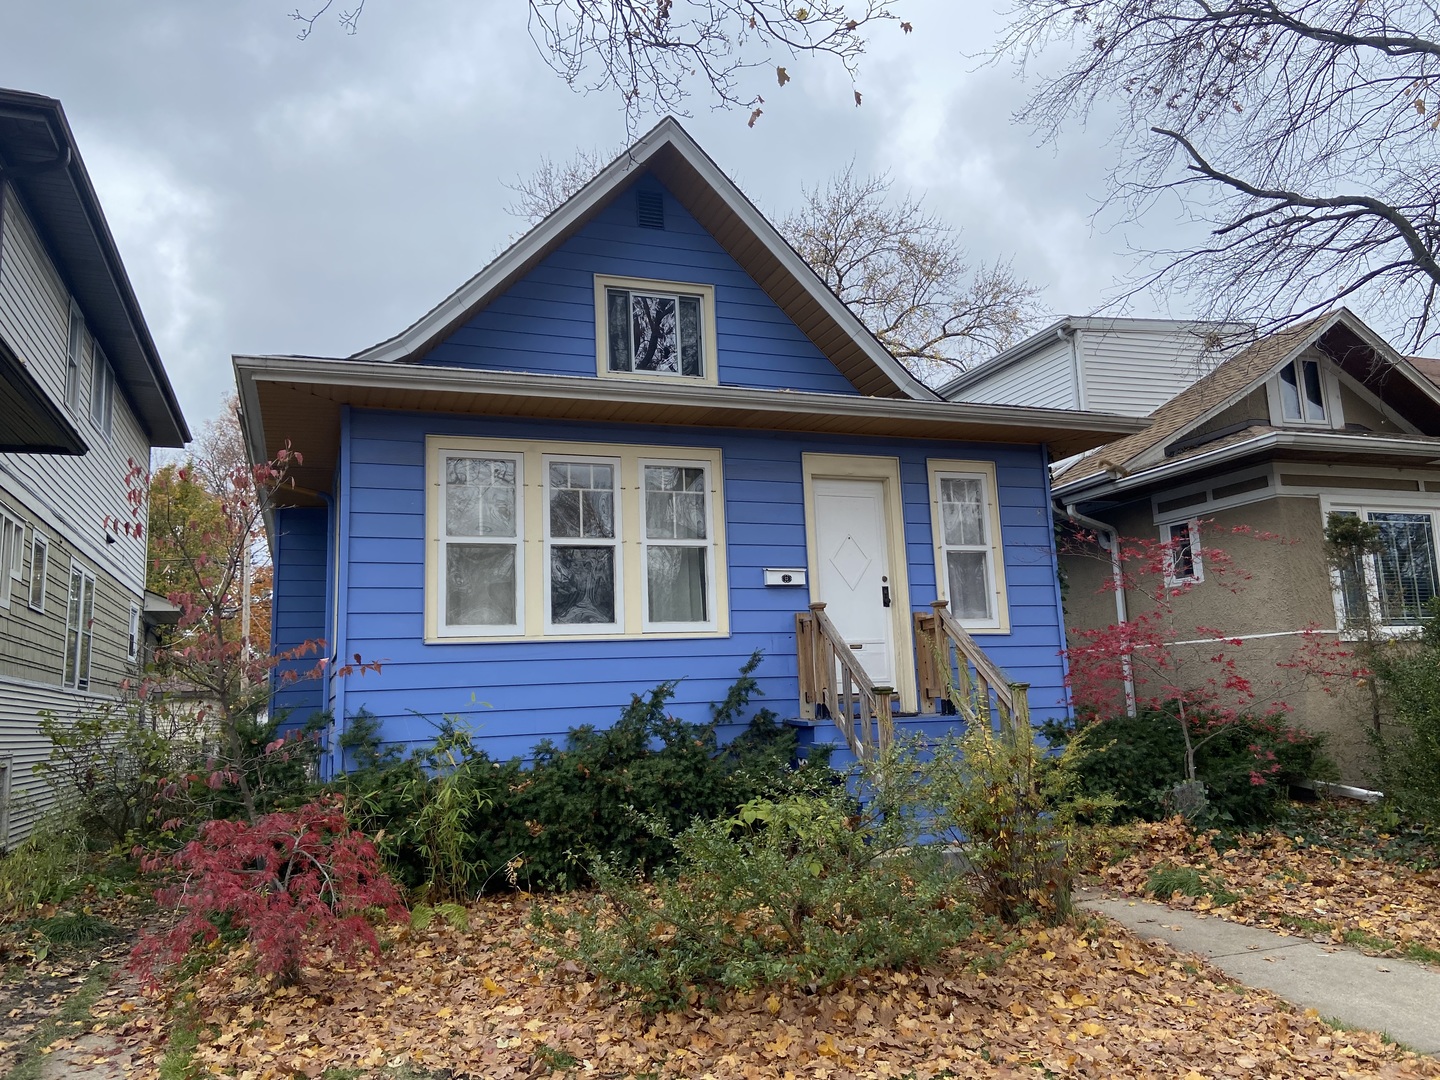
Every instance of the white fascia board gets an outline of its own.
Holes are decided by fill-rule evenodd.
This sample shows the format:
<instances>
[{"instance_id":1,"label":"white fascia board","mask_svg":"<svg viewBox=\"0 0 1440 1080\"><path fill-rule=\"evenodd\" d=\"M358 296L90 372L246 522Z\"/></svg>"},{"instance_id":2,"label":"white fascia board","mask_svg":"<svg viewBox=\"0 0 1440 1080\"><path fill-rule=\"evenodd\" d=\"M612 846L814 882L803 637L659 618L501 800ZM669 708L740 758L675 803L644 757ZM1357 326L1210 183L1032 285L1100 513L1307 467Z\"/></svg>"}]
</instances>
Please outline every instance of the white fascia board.
<instances>
[{"instance_id":1,"label":"white fascia board","mask_svg":"<svg viewBox=\"0 0 1440 1080\"><path fill-rule=\"evenodd\" d=\"M646 386L642 397L633 383L575 376L492 371L376 361L236 355L233 360L246 418L246 443L264 450L256 384L263 381L387 389L506 395L541 399L634 402L641 400L654 405L699 406L737 411L950 421L1010 426L1035 432L1034 443L1045 443L1047 430L1115 433L1117 437L1144 429L1146 420L1110 414L1018 406L978 404L724 386Z\"/></svg>"},{"instance_id":2,"label":"white fascia board","mask_svg":"<svg viewBox=\"0 0 1440 1080\"><path fill-rule=\"evenodd\" d=\"M1119 477L1109 474L1092 475L1052 489L1052 495L1059 502L1076 502L1102 493L1107 495L1150 484L1157 480L1242 456L1261 450L1287 448L1328 451L1339 453L1368 452L1393 454L1431 459L1426 464L1440 464L1440 439L1425 437L1410 439L1372 437L1334 432L1302 432L1272 431L1215 450Z\"/></svg>"},{"instance_id":3,"label":"white fascia board","mask_svg":"<svg viewBox=\"0 0 1440 1080\"><path fill-rule=\"evenodd\" d=\"M834 321L858 341L868 356L909 399L934 400L939 396L908 372L820 278L674 119L668 116L567 201L431 311L399 335L355 354L352 360L390 362L406 359L460 316L486 301L497 287L531 259L542 257L570 227L582 220L667 145L674 148Z\"/></svg>"}]
</instances>

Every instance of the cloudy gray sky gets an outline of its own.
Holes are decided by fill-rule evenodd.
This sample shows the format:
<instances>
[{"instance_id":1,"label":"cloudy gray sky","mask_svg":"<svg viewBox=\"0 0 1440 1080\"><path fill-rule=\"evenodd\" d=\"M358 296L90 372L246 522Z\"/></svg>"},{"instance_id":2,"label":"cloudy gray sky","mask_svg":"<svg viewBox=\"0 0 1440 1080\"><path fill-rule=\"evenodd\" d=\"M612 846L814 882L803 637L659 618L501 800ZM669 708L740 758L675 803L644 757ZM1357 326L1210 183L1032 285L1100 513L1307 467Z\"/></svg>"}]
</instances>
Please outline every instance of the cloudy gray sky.
<instances>
[{"instance_id":1,"label":"cloudy gray sky","mask_svg":"<svg viewBox=\"0 0 1440 1080\"><path fill-rule=\"evenodd\" d=\"M625 138L624 116L614 96L575 94L545 66L526 33L524 0L369 0L356 36L327 21L305 43L296 40L295 0L144 0L9 0L0 6L0 84L61 99L192 429L214 415L232 379L228 357L237 351L346 355L401 330L489 260L521 226L503 210L511 197L505 186L547 156L563 160L577 148L611 149ZM759 205L776 216L797 202L801 186L822 181L853 158L864 171L887 171L958 227L976 259L1013 258L1017 271L1044 289L1041 300L1049 312L1086 313L1101 304L1132 264L1127 251L1141 225L1091 222L1111 159L1101 126L1047 147L1008 119L1025 95L1013 71L969 58L987 48L1000 23L991 0L894 0L915 31L881 25L862 69L863 108L855 109L842 71L817 63L786 63L794 80L781 91L759 74L755 86L767 98L766 114L752 130L741 113L710 112L698 98L686 127ZM1142 224L1151 247L1178 235L1162 208ZM1131 314L1184 314L1142 300Z\"/></svg>"}]
</instances>

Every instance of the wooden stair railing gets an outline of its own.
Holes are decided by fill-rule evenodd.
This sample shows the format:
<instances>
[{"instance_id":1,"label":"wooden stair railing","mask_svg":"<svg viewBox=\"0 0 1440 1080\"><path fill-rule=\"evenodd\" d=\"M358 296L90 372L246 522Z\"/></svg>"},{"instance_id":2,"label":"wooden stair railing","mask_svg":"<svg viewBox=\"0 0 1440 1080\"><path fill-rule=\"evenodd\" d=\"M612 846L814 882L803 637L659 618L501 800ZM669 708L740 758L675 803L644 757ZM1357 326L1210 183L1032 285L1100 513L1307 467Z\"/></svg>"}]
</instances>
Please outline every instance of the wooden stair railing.
<instances>
[{"instance_id":1,"label":"wooden stair railing","mask_svg":"<svg viewBox=\"0 0 1440 1080\"><path fill-rule=\"evenodd\" d=\"M1002 670L985 654L978 644L948 611L948 601L938 600L932 603L933 613L916 612L914 616L922 713L935 713L943 703L952 704L966 724L983 723L993 728L998 721L1002 731L1028 733L1030 726L1028 684L1009 681Z\"/></svg>"},{"instance_id":2,"label":"wooden stair railing","mask_svg":"<svg viewBox=\"0 0 1440 1080\"><path fill-rule=\"evenodd\" d=\"M830 719L844 736L848 747L857 759L868 760L887 749L893 741L892 687L875 685L825 612L825 602L814 602L808 611L796 613L796 634L800 689L800 713L804 719Z\"/></svg>"}]
</instances>

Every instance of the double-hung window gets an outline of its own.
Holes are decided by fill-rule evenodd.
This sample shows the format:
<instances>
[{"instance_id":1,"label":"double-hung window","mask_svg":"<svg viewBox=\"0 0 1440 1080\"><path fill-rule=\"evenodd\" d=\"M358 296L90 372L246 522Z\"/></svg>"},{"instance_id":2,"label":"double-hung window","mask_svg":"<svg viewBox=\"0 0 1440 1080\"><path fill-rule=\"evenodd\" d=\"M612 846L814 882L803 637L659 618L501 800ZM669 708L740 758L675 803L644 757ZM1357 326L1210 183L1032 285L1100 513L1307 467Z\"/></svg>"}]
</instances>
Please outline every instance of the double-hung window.
<instances>
[{"instance_id":1,"label":"double-hung window","mask_svg":"<svg viewBox=\"0 0 1440 1080\"><path fill-rule=\"evenodd\" d=\"M1355 552L1335 569L1333 580L1337 610L1343 626L1371 625L1383 629L1402 630L1422 624L1430 603L1440 592L1440 570L1437 566L1436 511L1416 509L1373 510L1357 507L1329 509L1330 516L1357 518L1369 524L1374 541L1367 552Z\"/></svg>"},{"instance_id":2,"label":"double-hung window","mask_svg":"<svg viewBox=\"0 0 1440 1080\"><path fill-rule=\"evenodd\" d=\"M716 382L714 294L711 286L599 276L595 277L598 367L600 376L667 377L711 383Z\"/></svg>"},{"instance_id":3,"label":"double-hung window","mask_svg":"<svg viewBox=\"0 0 1440 1080\"><path fill-rule=\"evenodd\" d=\"M90 395L90 417L93 424L108 438L112 431L115 390L115 379L113 370L98 344L92 348L92 361Z\"/></svg>"},{"instance_id":4,"label":"double-hung window","mask_svg":"<svg viewBox=\"0 0 1440 1080\"><path fill-rule=\"evenodd\" d=\"M82 365L82 355L86 344L87 336L84 319L77 304L72 301L69 314L68 338L66 358L65 391L65 402L71 410L79 409Z\"/></svg>"},{"instance_id":5,"label":"double-hung window","mask_svg":"<svg viewBox=\"0 0 1440 1080\"><path fill-rule=\"evenodd\" d=\"M653 456L653 447L431 436L427 450L429 484L426 628L427 640L572 639L611 636L722 634L728 632L721 500L718 496L720 453L714 449L667 448L664 458Z\"/></svg>"},{"instance_id":6,"label":"double-hung window","mask_svg":"<svg viewBox=\"0 0 1440 1080\"><path fill-rule=\"evenodd\" d=\"M643 499L645 584L645 629L672 628L692 629L713 627L713 601L709 592L713 575L711 570L710 473L708 465L696 462L641 461Z\"/></svg>"},{"instance_id":7,"label":"double-hung window","mask_svg":"<svg viewBox=\"0 0 1440 1080\"><path fill-rule=\"evenodd\" d=\"M947 600L950 613L968 630L1008 631L1008 606L1006 602L998 507L995 500L996 483L993 463L984 462L952 462L931 460L929 468L938 593Z\"/></svg>"},{"instance_id":8,"label":"double-hung window","mask_svg":"<svg viewBox=\"0 0 1440 1080\"><path fill-rule=\"evenodd\" d=\"M23 521L0 510L0 607L9 607L13 582L23 582L23 560L25 525Z\"/></svg>"},{"instance_id":9,"label":"double-hung window","mask_svg":"<svg viewBox=\"0 0 1440 1080\"><path fill-rule=\"evenodd\" d=\"M594 458L546 458L545 566L546 631L614 632L623 624L619 516L617 512L617 460Z\"/></svg>"},{"instance_id":10,"label":"double-hung window","mask_svg":"<svg viewBox=\"0 0 1440 1080\"><path fill-rule=\"evenodd\" d=\"M523 460L519 455L456 451L446 451L441 459L442 477L440 600L444 626L461 633L493 634L519 632L524 562L522 538L523 502Z\"/></svg>"},{"instance_id":11,"label":"double-hung window","mask_svg":"<svg viewBox=\"0 0 1440 1080\"><path fill-rule=\"evenodd\" d=\"M80 690L89 689L94 635L95 577L77 562L72 562L68 598L63 681L65 686Z\"/></svg>"},{"instance_id":12,"label":"double-hung window","mask_svg":"<svg viewBox=\"0 0 1440 1080\"><path fill-rule=\"evenodd\" d=\"M1200 541L1200 526L1197 518L1186 521L1160 526L1164 575L1166 586L1176 587L1203 582L1204 578Z\"/></svg>"}]
</instances>

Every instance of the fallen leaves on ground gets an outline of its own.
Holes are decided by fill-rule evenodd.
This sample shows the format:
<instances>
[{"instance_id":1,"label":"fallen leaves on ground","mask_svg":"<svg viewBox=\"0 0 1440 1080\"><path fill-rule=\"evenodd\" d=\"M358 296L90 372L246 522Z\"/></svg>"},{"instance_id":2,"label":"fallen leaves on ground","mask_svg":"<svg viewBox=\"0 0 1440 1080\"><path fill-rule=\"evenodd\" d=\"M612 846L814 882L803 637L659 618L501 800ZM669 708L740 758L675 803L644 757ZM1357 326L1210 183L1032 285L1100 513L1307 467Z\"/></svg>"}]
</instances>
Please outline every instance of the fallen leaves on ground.
<instances>
[{"instance_id":1,"label":"fallen leaves on ground","mask_svg":"<svg viewBox=\"0 0 1440 1080\"><path fill-rule=\"evenodd\" d=\"M1105 885L1136 896L1145 895L1151 871L1165 864L1199 870L1213 887L1208 895L1193 898L1179 893L1159 898L1176 907L1205 912L1236 922L1273 927L1429 960L1440 958L1440 870L1417 871L1397 862L1345 853L1336 847L1310 842L1278 826L1261 833L1229 838L1235 846L1222 850L1215 833L1196 833L1181 819L1135 826L1138 844L1125 858L1101 872Z\"/></svg>"},{"instance_id":2,"label":"fallen leaves on ground","mask_svg":"<svg viewBox=\"0 0 1440 1080\"><path fill-rule=\"evenodd\" d=\"M1371 1033L1332 1031L1312 1013L1300 1013L1267 993L1237 987L1221 973L1106 924L1051 930L1032 928L1002 940L980 936L928 972L881 974L814 993L794 988L766 990L650 1020L615 1000L576 964L540 971L526 921L532 900L521 897L476 903L466 931L435 925L423 932L403 931L373 966L306 971L304 985L268 993L240 974L245 958L238 954L200 977L193 1002L202 1031L194 1062L213 1073L251 1080L322 1076L329 1068L378 1075L385 1069L489 1080L540 1076L773 1078L990 1077L1335 1077L1440 1078L1440 1062L1398 1050ZM154 1064L164 1047L151 999L129 1029Z\"/></svg>"}]
</instances>

